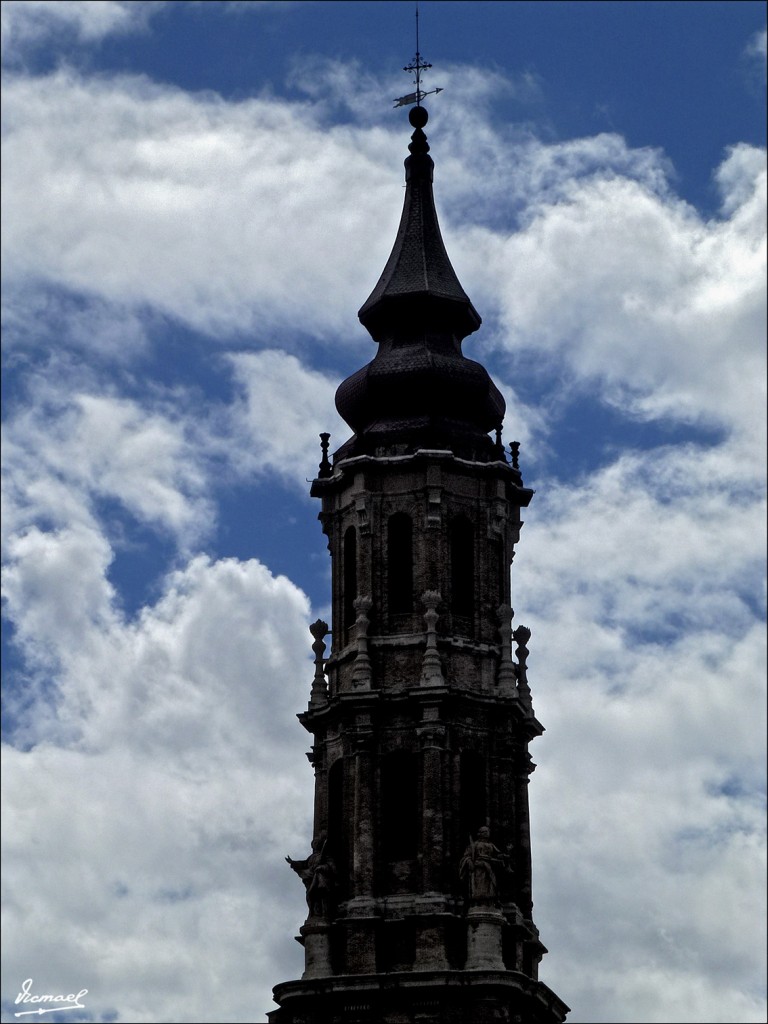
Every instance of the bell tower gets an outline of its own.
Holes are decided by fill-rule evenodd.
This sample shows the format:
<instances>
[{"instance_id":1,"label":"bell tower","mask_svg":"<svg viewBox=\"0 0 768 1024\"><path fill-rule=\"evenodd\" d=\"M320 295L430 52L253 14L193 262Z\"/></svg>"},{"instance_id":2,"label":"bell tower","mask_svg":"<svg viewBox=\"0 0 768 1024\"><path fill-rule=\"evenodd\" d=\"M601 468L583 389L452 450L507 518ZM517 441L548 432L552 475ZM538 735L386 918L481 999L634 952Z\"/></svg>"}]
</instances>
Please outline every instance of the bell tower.
<instances>
[{"instance_id":1,"label":"bell tower","mask_svg":"<svg viewBox=\"0 0 768 1024\"><path fill-rule=\"evenodd\" d=\"M305 884L309 916L300 931L306 959L303 978L276 986L270 1024L487 1024L553 1024L564 1021L569 1008L536 976L544 949L532 917L528 782L533 768L527 744L544 730L534 715L526 669L528 630L513 623L509 570L532 491L523 485L516 442L506 452L501 439L505 402L483 366L462 354L462 343L482 322L451 267L441 236L432 194L433 168L417 82L403 214L391 256L358 316L379 348L373 360L341 383L335 403L354 434L329 458L329 436L322 435L322 459L310 493L318 498L332 565L332 624L313 623L315 671L307 710L298 717L313 738L310 758L315 774L314 833L308 857L288 862Z\"/></svg>"}]
</instances>

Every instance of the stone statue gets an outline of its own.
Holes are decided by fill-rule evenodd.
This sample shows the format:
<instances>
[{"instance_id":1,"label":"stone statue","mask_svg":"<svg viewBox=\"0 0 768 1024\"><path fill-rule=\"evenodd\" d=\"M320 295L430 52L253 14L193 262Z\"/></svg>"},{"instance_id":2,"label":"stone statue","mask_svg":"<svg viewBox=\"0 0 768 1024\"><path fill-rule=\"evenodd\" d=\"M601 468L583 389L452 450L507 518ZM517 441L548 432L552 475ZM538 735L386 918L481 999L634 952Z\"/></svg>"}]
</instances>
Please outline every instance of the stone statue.
<instances>
[{"instance_id":1,"label":"stone statue","mask_svg":"<svg viewBox=\"0 0 768 1024\"><path fill-rule=\"evenodd\" d=\"M479 829L475 841L471 839L460 864L460 877L467 880L469 899L486 900L496 900L498 893L496 871L497 867L505 867L507 859L490 840L490 829L484 826Z\"/></svg>"},{"instance_id":2,"label":"stone statue","mask_svg":"<svg viewBox=\"0 0 768 1024\"><path fill-rule=\"evenodd\" d=\"M326 854L327 838L322 834L312 840L312 852L306 860L293 860L289 855L285 858L290 867L301 877L306 889L306 897L310 916L326 917L330 914L335 880L335 864Z\"/></svg>"}]
</instances>

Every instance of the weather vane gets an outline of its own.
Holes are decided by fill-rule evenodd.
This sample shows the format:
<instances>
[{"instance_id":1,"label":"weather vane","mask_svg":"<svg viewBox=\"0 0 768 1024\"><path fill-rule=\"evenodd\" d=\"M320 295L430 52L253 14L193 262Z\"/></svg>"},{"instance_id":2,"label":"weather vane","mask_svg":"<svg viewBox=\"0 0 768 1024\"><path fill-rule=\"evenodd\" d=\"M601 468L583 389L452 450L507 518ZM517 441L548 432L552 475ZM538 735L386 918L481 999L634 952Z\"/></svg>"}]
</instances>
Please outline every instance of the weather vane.
<instances>
[{"instance_id":1,"label":"weather vane","mask_svg":"<svg viewBox=\"0 0 768 1024\"><path fill-rule=\"evenodd\" d=\"M414 104L420 106L421 100L427 96L443 91L442 86L429 91L422 91L421 86L421 72L431 68L432 64L422 62L419 50L419 16L418 3L416 3L416 52L413 61L402 69L407 72L414 74L415 91L394 100L394 108Z\"/></svg>"}]
</instances>

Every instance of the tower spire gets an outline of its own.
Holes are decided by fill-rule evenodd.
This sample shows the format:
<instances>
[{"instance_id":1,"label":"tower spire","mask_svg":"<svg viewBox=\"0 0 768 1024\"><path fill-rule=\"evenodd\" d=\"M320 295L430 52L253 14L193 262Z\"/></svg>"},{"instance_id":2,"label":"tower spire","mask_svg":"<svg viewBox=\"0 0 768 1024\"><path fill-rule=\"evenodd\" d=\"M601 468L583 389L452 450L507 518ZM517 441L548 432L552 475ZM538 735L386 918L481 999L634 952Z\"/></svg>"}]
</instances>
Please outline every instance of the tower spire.
<instances>
[{"instance_id":1,"label":"tower spire","mask_svg":"<svg viewBox=\"0 0 768 1024\"><path fill-rule=\"evenodd\" d=\"M308 707L298 718L313 738L309 758L315 773L314 829L306 859L285 858L305 884L308 916L299 931L306 961L302 978L277 985L270 1024L380 1024L397 1021L430 1024L488 1024L499 1020L562 1024L569 1008L538 979L538 964L545 951L533 920L528 782L534 767L527 745L544 731L533 710L527 673L529 629L513 625L510 567L532 490L523 486L515 441L510 465L500 437L505 402L483 366L463 356L461 344L482 322L454 273L441 236L432 192L433 164L424 130L427 121L417 29L415 94L403 98L413 130L405 170L406 188L402 217L390 258L358 316L378 347L374 359L340 384L335 403L355 435L327 459L328 434L321 434L322 459L310 493L322 502L319 515L331 559L331 624L313 623L315 666ZM323 657L330 631L331 653Z\"/></svg>"},{"instance_id":2,"label":"tower spire","mask_svg":"<svg viewBox=\"0 0 768 1024\"><path fill-rule=\"evenodd\" d=\"M355 432L355 437L336 453L336 458L378 452L438 448L481 461L497 459L496 448L487 435L502 424L506 402L483 366L463 355L461 341L480 327L482 320L460 283L446 251L440 229L433 194L434 163L424 129L430 115L422 104L421 73L427 67L418 49L413 63L405 69L415 72L417 91L401 101L415 103L408 114L413 131L404 164L406 189L401 220L390 256L373 290L358 312L358 317L380 348L374 359L340 384L336 397L337 410Z\"/></svg>"},{"instance_id":3,"label":"tower spire","mask_svg":"<svg viewBox=\"0 0 768 1024\"><path fill-rule=\"evenodd\" d=\"M433 194L434 162L429 155L430 146L423 130L429 119L427 108L419 105L409 110L409 120L414 130L408 147L410 154L404 162L406 193L401 221L392 251L377 284L359 311L360 320L378 342L382 332L391 331L395 326L389 313L407 302L420 319L429 316L435 325L448 326L461 339L478 329L482 321L462 287L448 256L440 230Z\"/></svg>"}]
</instances>

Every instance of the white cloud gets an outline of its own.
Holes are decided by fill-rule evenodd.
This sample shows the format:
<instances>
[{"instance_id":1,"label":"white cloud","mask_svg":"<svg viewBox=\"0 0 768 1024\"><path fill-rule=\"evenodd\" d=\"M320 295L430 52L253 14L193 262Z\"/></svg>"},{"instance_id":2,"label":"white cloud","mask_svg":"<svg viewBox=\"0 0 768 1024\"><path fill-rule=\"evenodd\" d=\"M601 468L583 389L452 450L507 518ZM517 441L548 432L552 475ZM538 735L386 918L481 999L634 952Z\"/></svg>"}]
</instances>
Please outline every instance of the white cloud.
<instances>
[{"instance_id":1,"label":"white cloud","mask_svg":"<svg viewBox=\"0 0 768 1024\"><path fill-rule=\"evenodd\" d=\"M163 598L133 625L95 620L82 610L78 640L58 620L32 624L58 654L60 686L54 715L38 716L31 751L3 747L6 814L4 864L14 883L4 904L4 926L18 938L7 951L6 977L21 984L34 964L37 991L88 987L87 1008L97 1015L118 1008L121 1019L142 1020L244 1018L270 1005L263 978L276 978L291 959L298 969L299 951L291 937L301 916L302 893L282 861L289 845L296 856L310 831L311 779L294 715L308 696L312 676L306 600L285 578L275 578L259 563L197 559L169 579ZM97 565L82 565L68 595L74 607L89 586L107 593ZM41 611L28 590L11 593L14 614L22 626ZM49 559L43 574L55 592L62 560ZM248 949L249 970L232 952ZM50 543L66 549L66 540L49 538ZM28 581L33 569L26 563L22 570Z\"/></svg>"},{"instance_id":2,"label":"white cloud","mask_svg":"<svg viewBox=\"0 0 768 1024\"><path fill-rule=\"evenodd\" d=\"M289 104L264 97L230 104L211 94L189 95L139 79L87 80L64 70L44 78L11 80L5 87L6 108L15 114L5 141L6 196L4 264L10 285L29 279L137 309L149 307L211 334L248 333L259 343L276 327L297 326L322 338L349 338L357 308L373 286L384 263L397 223L405 141L401 132L370 125L330 125L328 91L347 66L332 65L322 80L324 92L310 104ZM448 114L436 116L435 137L442 140L437 186L450 245L452 223L473 220L528 218L571 194L574 179L628 175L656 193L665 194L668 165L656 150L632 150L615 134L546 146L526 133L505 140L472 109L479 73L463 70L469 85ZM463 246L452 246L461 277Z\"/></svg>"},{"instance_id":3,"label":"white cloud","mask_svg":"<svg viewBox=\"0 0 768 1024\"><path fill-rule=\"evenodd\" d=\"M67 378L51 372L45 382L30 390L30 403L5 427L4 462L7 534L17 532L36 522L53 523L57 528L77 522L88 526L99 513L93 504L99 499L113 499L139 521L170 533L182 547L190 545L210 528L213 514L201 461L206 453L196 446L195 426L174 410L153 411L149 405L103 393L80 391L67 393Z\"/></svg>"},{"instance_id":4,"label":"white cloud","mask_svg":"<svg viewBox=\"0 0 768 1024\"><path fill-rule=\"evenodd\" d=\"M244 398L231 409L234 425L233 434L240 439L234 446L228 438L228 456L241 475L251 472L279 474L291 480L306 491L308 478L316 473L320 457L319 432L331 433L331 453L349 437L351 432L335 410L334 397L338 382L301 364L297 358L274 349L261 352L232 354L229 358Z\"/></svg>"},{"instance_id":5,"label":"white cloud","mask_svg":"<svg viewBox=\"0 0 768 1024\"><path fill-rule=\"evenodd\" d=\"M453 108L448 114L435 118L435 135L439 138L450 134L452 153L440 161L436 190L445 198L447 216L462 219L468 215L495 230L505 223L524 224L556 203L570 200L576 183L597 179L627 179L662 197L670 196L669 179L674 177L673 168L660 150L648 147L632 149L621 136L613 133L546 143L525 128L512 131L508 139L502 139L492 123L477 124L466 111Z\"/></svg>"},{"instance_id":6,"label":"white cloud","mask_svg":"<svg viewBox=\"0 0 768 1024\"><path fill-rule=\"evenodd\" d=\"M723 217L730 217L738 213L739 220L759 237L759 230L762 211L760 201L765 189L766 163L766 152L744 144L738 144L730 147L725 160L715 171L715 178L721 193L721 210ZM745 220L752 223L744 224Z\"/></svg>"},{"instance_id":7,"label":"white cloud","mask_svg":"<svg viewBox=\"0 0 768 1024\"><path fill-rule=\"evenodd\" d=\"M535 706L549 732L533 754L540 765L532 782L534 862L537 867L537 922L551 953L544 965L544 979L557 978L556 990L576 1009L580 1020L611 1019L593 1016L598 1007L615 1006L615 1021L761 1021L760 979L764 964L765 821L762 803L764 754L762 732L753 723L764 720L764 695L759 681L765 673L764 629L759 624L734 635L728 629L713 635L704 622L674 645L653 644L630 651L620 632L590 618L589 603L571 599L578 621L560 618L561 605L534 628L531 662L536 668ZM724 918L717 937L710 928L713 907ZM599 980L590 969L598 952L602 966ZM693 979L700 978L699 995L691 1002ZM594 984L608 985L612 995L593 991ZM620 692L608 692L618 670ZM659 989L659 974L666 973L668 984ZM604 671L600 661L612 663L615 672ZM616 592L624 585L618 569ZM616 1003L620 992L632 995Z\"/></svg>"},{"instance_id":8,"label":"white cloud","mask_svg":"<svg viewBox=\"0 0 768 1024\"><path fill-rule=\"evenodd\" d=\"M764 28L753 36L748 44L746 52L749 56L759 59L765 72L765 62L768 55L768 31Z\"/></svg>"},{"instance_id":9,"label":"white cloud","mask_svg":"<svg viewBox=\"0 0 768 1024\"><path fill-rule=\"evenodd\" d=\"M764 609L755 608L765 562L765 497L752 472L727 446L708 450L683 446L626 456L575 486L549 487L533 500L512 575L518 618L532 628L530 671L536 711L548 731L532 752L540 766L532 780L537 921L550 952L542 974L583 1020L607 1020L601 1007L614 1006L613 1021L760 1021L763 1010L759 980L764 962L764 877L765 873L764 766L765 668ZM722 929L711 929L713 907L722 919ZM599 978L593 972L595 956L601 961Z\"/></svg>"},{"instance_id":10,"label":"white cloud","mask_svg":"<svg viewBox=\"0 0 768 1024\"><path fill-rule=\"evenodd\" d=\"M154 325L153 318L145 310L133 308L123 303L64 292L50 287L39 280L16 281L3 295L3 340L5 353L12 366L14 358L23 359L27 350L53 353L72 352L85 354L89 362L106 361L110 366L133 363L150 349L149 333Z\"/></svg>"},{"instance_id":11,"label":"white cloud","mask_svg":"<svg viewBox=\"0 0 768 1024\"><path fill-rule=\"evenodd\" d=\"M525 579L525 594L532 587L538 611L557 604L565 614L570 598L578 595L581 608L590 600L588 622L613 621L627 631L630 645L634 634L642 634L647 642L664 644L670 636L699 621L705 629L740 632L755 614L741 599L757 589L765 539L757 527L765 506L763 484L751 465L733 455L733 444L707 448L690 444L635 453L627 452L599 473L586 475L579 485L549 486L527 516L543 515L546 524L558 523L554 537L536 527L534 537L526 538L525 562L534 576ZM571 655L581 672L587 665L577 647ZM584 563L590 565L589 582L584 584ZM577 560L567 553L579 551Z\"/></svg>"},{"instance_id":12,"label":"white cloud","mask_svg":"<svg viewBox=\"0 0 768 1024\"><path fill-rule=\"evenodd\" d=\"M394 232L399 211L383 195L397 195L389 161L383 160L390 138L380 130L353 139L345 128L317 124L309 110L263 98L228 104L211 95L191 96L138 79L91 83L65 71L43 79L16 79L5 86L6 104L15 116L5 142L5 194L14 196L4 209L5 266L11 283L29 278L112 302L152 307L198 329L219 334L250 332L261 340L275 324L312 325L316 335L348 331L361 300L373 286L387 253L382 248Z\"/></svg>"},{"instance_id":13,"label":"white cloud","mask_svg":"<svg viewBox=\"0 0 768 1024\"><path fill-rule=\"evenodd\" d=\"M717 173L727 219L707 221L683 202L656 194L641 183L617 176L600 176L570 184L568 200L541 206L527 228L507 236L479 227L463 233L463 250L473 254L473 276L501 304L502 346L532 348L565 360L575 377L601 386L603 399L643 417L710 423L751 434L764 403L765 267L765 169L760 152L743 146L733 149Z\"/></svg>"},{"instance_id":14,"label":"white cloud","mask_svg":"<svg viewBox=\"0 0 768 1024\"><path fill-rule=\"evenodd\" d=\"M288 83L309 97L327 114L332 110L351 114L359 125L371 125L378 122L383 96L392 102L413 90L413 82L395 70L384 78L372 72L355 59L333 59L320 55L303 54L292 62ZM444 65L428 80L422 79L422 88L448 89L452 97L451 109L460 116L456 120L465 123L469 116L476 120L481 111L485 117L491 101L502 95L526 106L536 105L542 98L541 82L533 72L524 72L513 76L487 68L479 69L466 64ZM405 127L404 108L395 113Z\"/></svg>"},{"instance_id":15,"label":"white cloud","mask_svg":"<svg viewBox=\"0 0 768 1024\"><path fill-rule=\"evenodd\" d=\"M17 59L28 48L55 38L59 41L62 33L71 35L81 43L94 43L111 34L127 33L143 29L152 15L158 13L165 4L160 0L4 0L2 7L2 40L3 54L6 59Z\"/></svg>"}]
</instances>

